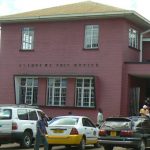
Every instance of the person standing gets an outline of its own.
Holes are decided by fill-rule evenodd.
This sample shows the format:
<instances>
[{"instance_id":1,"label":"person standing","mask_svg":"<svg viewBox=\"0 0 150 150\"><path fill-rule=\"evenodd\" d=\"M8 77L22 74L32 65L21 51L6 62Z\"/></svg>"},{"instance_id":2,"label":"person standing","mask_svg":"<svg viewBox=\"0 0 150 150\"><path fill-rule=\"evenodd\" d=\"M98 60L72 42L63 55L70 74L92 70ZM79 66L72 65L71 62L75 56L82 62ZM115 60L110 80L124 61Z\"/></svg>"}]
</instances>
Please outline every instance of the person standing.
<instances>
[{"instance_id":1,"label":"person standing","mask_svg":"<svg viewBox=\"0 0 150 150\"><path fill-rule=\"evenodd\" d=\"M44 112L41 112L40 120L37 121L37 131L35 141L34 150L39 150L40 144L43 144L44 146L44 150L48 150L48 143L46 137L45 137L47 133L46 128L47 127L48 127L47 119Z\"/></svg>"},{"instance_id":2,"label":"person standing","mask_svg":"<svg viewBox=\"0 0 150 150\"><path fill-rule=\"evenodd\" d=\"M97 123L100 128L102 124L103 122L103 118L104 120L103 115L103 113L101 109L99 107L97 117Z\"/></svg>"},{"instance_id":3,"label":"person standing","mask_svg":"<svg viewBox=\"0 0 150 150\"><path fill-rule=\"evenodd\" d=\"M140 115L142 116L146 116L150 117L149 109L147 105L143 105L143 108L140 109Z\"/></svg>"}]
</instances>

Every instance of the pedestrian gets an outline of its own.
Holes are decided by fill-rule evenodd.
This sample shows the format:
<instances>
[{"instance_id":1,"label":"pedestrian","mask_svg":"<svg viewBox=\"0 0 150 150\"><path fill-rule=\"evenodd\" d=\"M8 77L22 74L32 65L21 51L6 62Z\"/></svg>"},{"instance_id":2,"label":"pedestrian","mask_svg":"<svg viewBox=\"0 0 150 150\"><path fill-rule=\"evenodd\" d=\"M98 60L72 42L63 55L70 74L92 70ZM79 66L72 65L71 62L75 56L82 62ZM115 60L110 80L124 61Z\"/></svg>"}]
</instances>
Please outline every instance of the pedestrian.
<instances>
[{"instance_id":1,"label":"pedestrian","mask_svg":"<svg viewBox=\"0 0 150 150\"><path fill-rule=\"evenodd\" d=\"M103 121L104 117L103 119L103 113L100 107L98 110L97 119L97 123L100 128L102 124L104 120Z\"/></svg>"},{"instance_id":2,"label":"pedestrian","mask_svg":"<svg viewBox=\"0 0 150 150\"><path fill-rule=\"evenodd\" d=\"M149 109L147 105L143 105L143 108L140 109L140 115L143 116L148 116L149 117L150 116Z\"/></svg>"},{"instance_id":3,"label":"pedestrian","mask_svg":"<svg viewBox=\"0 0 150 150\"><path fill-rule=\"evenodd\" d=\"M35 141L34 150L39 150L40 144L43 144L44 146L44 150L48 150L48 143L46 138L47 130L46 132L46 127L48 127L47 119L44 112L41 112L40 118L37 122L37 126L35 127L37 127L37 131Z\"/></svg>"}]
</instances>

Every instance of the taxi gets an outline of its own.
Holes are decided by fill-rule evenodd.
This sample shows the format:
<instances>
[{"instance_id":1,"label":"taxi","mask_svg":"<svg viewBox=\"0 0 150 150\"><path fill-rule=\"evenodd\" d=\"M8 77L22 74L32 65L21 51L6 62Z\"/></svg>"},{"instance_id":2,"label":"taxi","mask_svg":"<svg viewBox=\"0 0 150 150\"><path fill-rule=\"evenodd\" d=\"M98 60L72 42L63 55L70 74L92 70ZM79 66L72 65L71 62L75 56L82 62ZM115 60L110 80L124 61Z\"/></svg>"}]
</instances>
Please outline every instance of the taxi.
<instances>
[{"instance_id":1,"label":"taxi","mask_svg":"<svg viewBox=\"0 0 150 150\"><path fill-rule=\"evenodd\" d=\"M91 144L93 144L95 148L100 146L98 140L99 130L92 122L88 117L84 116L79 116L69 115L67 116L59 116L54 118L50 121L47 129L47 133L48 133L46 137L49 144L49 150L52 149L52 146L57 145L64 145L68 148L70 148L72 146L77 146L78 148L78 150L84 150L86 145Z\"/></svg>"}]
</instances>

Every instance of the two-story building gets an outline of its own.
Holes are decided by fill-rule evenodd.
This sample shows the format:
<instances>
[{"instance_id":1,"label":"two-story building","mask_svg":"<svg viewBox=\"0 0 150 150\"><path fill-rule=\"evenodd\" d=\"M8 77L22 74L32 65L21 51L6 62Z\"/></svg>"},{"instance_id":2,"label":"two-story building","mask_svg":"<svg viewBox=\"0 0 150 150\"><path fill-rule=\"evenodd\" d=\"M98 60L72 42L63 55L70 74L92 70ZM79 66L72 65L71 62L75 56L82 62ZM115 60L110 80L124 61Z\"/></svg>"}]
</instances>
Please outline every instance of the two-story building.
<instances>
[{"instance_id":1,"label":"two-story building","mask_svg":"<svg viewBox=\"0 0 150 150\"><path fill-rule=\"evenodd\" d=\"M84 2L55 7L23 13L0 17L1 31L0 67L0 104L22 104L37 105L47 112L50 116L65 115L70 111L74 114L90 116L95 122L97 117L98 107L102 109L105 117L112 116L125 115L125 116L134 114L138 115L139 109L145 102L145 98L150 98L150 22L145 18L136 12L88 1Z\"/></svg>"}]
</instances>

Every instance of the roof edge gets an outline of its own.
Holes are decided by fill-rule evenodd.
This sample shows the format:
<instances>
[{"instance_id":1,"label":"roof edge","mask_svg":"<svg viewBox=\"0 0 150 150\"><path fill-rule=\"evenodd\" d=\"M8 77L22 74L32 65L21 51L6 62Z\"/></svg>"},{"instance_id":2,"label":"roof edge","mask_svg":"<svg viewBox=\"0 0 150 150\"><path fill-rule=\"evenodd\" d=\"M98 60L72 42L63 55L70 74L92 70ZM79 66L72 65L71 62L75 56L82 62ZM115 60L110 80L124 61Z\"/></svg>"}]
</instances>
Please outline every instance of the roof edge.
<instances>
[{"instance_id":1,"label":"roof edge","mask_svg":"<svg viewBox=\"0 0 150 150\"><path fill-rule=\"evenodd\" d=\"M42 16L25 17L20 17L8 18L10 19L6 18L0 18L0 23L3 22L1 23L6 22L12 22L12 23L14 22L27 20L31 21L32 19L32 21L36 20L40 20L38 21L45 19L51 20L56 19L56 20L62 18L67 18L65 19L69 18L72 19L70 18L74 19L73 18L87 17L85 16L89 17L93 16L93 17L95 16L96 17L100 16L98 17L105 16L110 16L119 15L128 14L132 12L126 11L120 11L118 12L111 12L97 13L93 13L77 14L70 14L58 15Z\"/></svg>"},{"instance_id":2,"label":"roof edge","mask_svg":"<svg viewBox=\"0 0 150 150\"><path fill-rule=\"evenodd\" d=\"M0 22L1 24L4 23L10 23L25 22L29 22L46 21L55 21L70 20L87 19L105 18L109 18L122 17L130 20L132 19L129 19L130 15L134 15L138 20L144 21L143 24L145 24L150 27L150 21L135 11L131 10L127 10L127 11L108 12L98 13L93 13L77 14L70 14L58 15L42 16L28 17L24 17L8 18L10 19L6 18L0 18Z\"/></svg>"}]
</instances>

